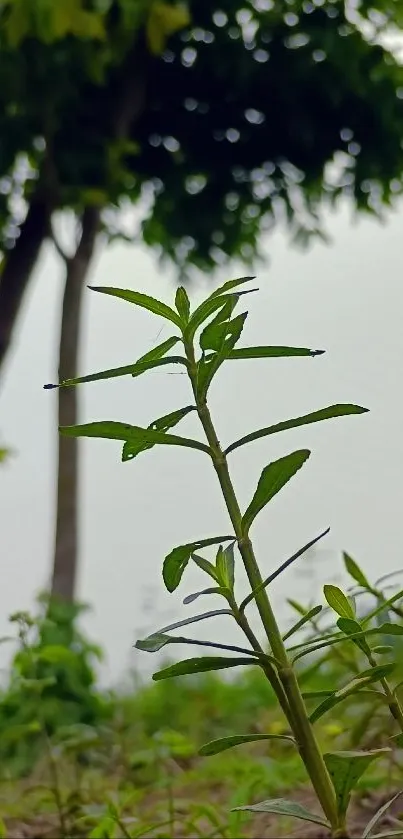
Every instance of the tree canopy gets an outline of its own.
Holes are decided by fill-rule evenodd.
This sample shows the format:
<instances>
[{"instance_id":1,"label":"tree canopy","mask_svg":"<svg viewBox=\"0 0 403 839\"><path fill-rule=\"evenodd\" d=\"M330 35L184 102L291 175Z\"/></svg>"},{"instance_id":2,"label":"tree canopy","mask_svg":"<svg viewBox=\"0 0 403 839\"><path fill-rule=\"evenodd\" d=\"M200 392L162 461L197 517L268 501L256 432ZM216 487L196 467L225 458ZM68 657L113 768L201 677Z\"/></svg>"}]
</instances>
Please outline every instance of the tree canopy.
<instances>
[{"instance_id":1,"label":"tree canopy","mask_svg":"<svg viewBox=\"0 0 403 839\"><path fill-rule=\"evenodd\" d=\"M190 262L205 269L227 257L254 258L261 230L271 226L284 212L294 233L320 230L320 203L348 194L359 210L377 211L401 191L403 166L403 69L376 36L387 25L398 25L399 4L389 0L362 1L355 9L339 0L189 0L187 10L168 2L133 0L5 0L0 17L0 213L2 248L14 248L26 208L40 181L45 183L52 211L69 207L79 211L90 204L115 209L125 199L133 203L146 194L151 205L141 233L145 242L184 267ZM113 117L116 99L125 80L128 98L135 96L139 81L146 89L142 113L126 136L119 137ZM103 215L104 225L112 236L122 232L116 212ZM136 70L129 59L136 42Z\"/></svg>"}]
</instances>

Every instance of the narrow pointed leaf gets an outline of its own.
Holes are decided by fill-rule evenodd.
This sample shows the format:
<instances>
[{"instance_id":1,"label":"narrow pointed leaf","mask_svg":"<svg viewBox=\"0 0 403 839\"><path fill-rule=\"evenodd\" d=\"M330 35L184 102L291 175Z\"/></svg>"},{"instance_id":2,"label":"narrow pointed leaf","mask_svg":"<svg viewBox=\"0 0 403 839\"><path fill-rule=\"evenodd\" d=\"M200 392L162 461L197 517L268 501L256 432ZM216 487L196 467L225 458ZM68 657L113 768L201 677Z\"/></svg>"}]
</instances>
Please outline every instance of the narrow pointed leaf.
<instances>
[{"instance_id":1,"label":"narrow pointed leaf","mask_svg":"<svg viewBox=\"0 0 403 839\"><path fill-rule=\"evenodd\" d=\"M239 745L247 743L271 740L277 740L289 742L295 744L294 738L289 735L261 734L249 734L245 735L234 735L225 737L211 741L205 745L198 751L201 756L209 756L217 754Z\"/></svg>"},{"instance_id":2,"label":"narrow pointed leaf","mask_svg":"<svg viewBox=\"0 0 403 839\"><path fill-rule=\"evenodd\" d=\"M313 350L305 348L294 348L282 346L257 346L253 347L246 347L233 350L228 357L230 360L245 359L269 358L290 357L311 356L311 357L323 354L325 350Z\"/></svg>"},{"instance_id":3,"label":"narrow pointed leaf","mask_svg":"<svg viewBox=\"0 0 403 839\"><path fill-rule=\"evenodd\" d=\"M219 610L214 610L210 611L197 615L192 616L166 626L160 629L157 634L162 633L167 633L175 630L184 626L192 624L211 618L224 615L230 615L233 613L227 609L221 609Z\"/></svg>"},{"instance_id":4,"label":"narrow pointed leaf","mask_svg":"<svg viewBox=\"0 0 403 839\"><path fill-rule=\"evenodd\" d=\"M185 325L189 321L190 311L190 302L186 291L184 287L180 286L177 290L175 298L175 305L179 315Z\"/></svg>"},{"instance_id":5,"label":"narrow pointed leaf","mask_svg":"<svg viewBox=\"0 0 403 839\"><path fill-rule=\"evenodd\" d=\"M204 444L198 441L154 430L112 421L102 421L74 426L63 426L58 429L62 435L73 437L84 437L114 439L127 441L123 451L123 460L131 459L150 444L174 445L199 450L210 455L210 449Z\"/></svg>"},{"instance_id":6,"label":"narrow pointed leaf","mask_svg":"<svg viewBox=\"0 0 403 839\"><path fill-rule=\"evenodd\" d=\"M231 337L235 335L235 341L228 347L228 353L232 350L241 334L243 326L247 316L247 312L237 316L230 320L221 321L222 310L218 316L220 320L216 319L205 328L200 337L200 347L205 352L209 350L216 352L221 351L225 342Z\"/></svg>"},{"instance_id":7,"label":"narrow pointed leaf","mask_svg":"<svg viewBox=\"0 0 403 839\"><path fill-rule=\"evenodd\" d=\"M254 520L258 514L286 484L296 473L310 456L310 450L298 450L269 464L263 471L259 480L255 494L242 519L242 525L244 533L247 534Z\"/></svg>"},{"instance_id":8,"label":"narrow pointed leaf","mask_svg":"<svg viewBox=\"0 0 403 839\"><path fill-rule=\"evenodd\" d=\"M229 320L237 303L237 299L232 295L218 312L212 321L205 327L200 336L200 347L205 352L209 350L216 351L219 347L221 342L222 336L219 331L217 334L217 328L225 322Z\"/></svg>"},{"instance_id":9,"label":"narrow pointed leaf","mask_svg":"<svg viewBox=\"0 0 403 839\"><path fill-rule=\"evenodd\" d=\"M166 354L173 346L177 344L180 340L178 336L172 336L164 341L160 344L154 347L138 359L137 363L145 364L151 361L155 361L165 356Z\"/></svg>"},{"instance_id":10,"label":"narrow pointed leaf","mask_svg":"<svg viewBox=\"0 0 403 839\"><path fill-rule=\"evenodd\" d=\"M324 596L329 606L339 615L343 618L355 620L355 612L350 601L339 587L332 585L324 585Z\"/></svg>"},{"instance_id":11,"label":"narrow pointed leaf","mask_svg":"<svg viewBox=\"0 0 403 839\"><path fill-rule=\"evenodd\" d=\"M194 658L185 660L172 665L158 672L153 675L153 680L158 681L178 676L187 675L193 675L202 672L207 672L247 665L258 665L258 661L254 658L242 657L204 656L206 657Z\"/></svg>"},{"instance_id":12,"label":"narrow pointed leaf","mask_svg":"<svg viewBox=\"0 0 403 839\"><path fill-rule=\"evenodd\" d=\"M343 556L345 567L349 575L361 586L366 589L371 589L371 586L368 580L356 562L344 551Z\"/></svg>"},{"instance_id":13,"label":"narrow pointed leaf","mask_svg":"<svg viewBox=\"0 0 403 839\"><path fill-rule=\"evenodd\" d=\"M131 437L132 433L138 430L136 426L114 421L101 421L86 424L71 426L63 426L59 428L60 433L66 436L77 437L89 437L110 439L127 441Z\"/></svg>"},{"instance_id":14,"label":"narrow pointed leaf","mask_svg":"<svg viewBox=\"0 0 403 839\"><path fill-rule=\"evenodd\" d=\"M203 590L193 593L185 597L183 601L183 605L188 605L192 603L197 599L202 596L207 595L218 594L224 596L230 593L228 590L222 587L217 586L215 587L207 588Z\"/></svg>"},{"instance_id":15,"label":"narrow pointed leaf","mask_svg":"<svg viewBox=\"0 0 403 839\"><path fill-rule=\"evenodd\" d=\"M403 790L401 790L395 794L395 795L379 808L368 823L362 835L362 839L367 839L373 829L379 821L384 814L389 808L402 794Z\"/></svg>"},{"instance_id":16,"label":"narrow pointed leaf","mask_svg":"<svg viewBox=\"0 0 403 839\"><path fill-rule=\"evenodd\" d=\"M362 629L360 632L354 633L347 632L342 626L342 622L346 623L349 619L340 618L338 622L339 627L343 629L342 633L330 636L321 640L320 643L312 642L304 642L288 649L288 652L304 647L306 647L292 659L294 663L304 656L340 643L346 642L348 640L353 640L364 639L369 636L374 635L399 635L403 635L403 626L386 622L378 627L367 629Z\"/></svg>"},{"instance_id":17,"label":"narrow pointed leaf","mask_svg":"<svg viewBox=\"0 0 403 839\"><path fill-rule=\"evenodd\" d=\"M225 294L238 286L252 281L256 279L256 277L245 277L238 279L228 281L219 287L212 293L208 299L214 298L221 295Z\"/></svg>"},{"instance_id":18,"label":"narrow pointed leaf","mask_svg":"<svg viewBox=\"0 0 403 839\"><path fill-rule=\"evenodd\" d=\"M165 557L163 568L163 578L167 589L171 592L175 590L179 584L185 569L193 553L198 549L212 545L234 540L234 536L222 536L209 539L200 540L176 547Z\"/></svg>"},{"instance_id":19,"label":"narrow pointed leaf","mask_svg":"<svg viewBox=\"0 0 403 839\"><path fill-rule=\"evenodd\" d=\"M269 585L288 567L307 551L322 538L329 533L330 528L328 528L305 545L285 561L273 572L254 589L250 593L242 602L240 605L240 611L243 611L250 602L255 599L258 593ZM306 610L294 601L290 600L288 601L301 615L306 616Z\"/></svg>"},{"instance_id":20,"label":"narrow pointed leaf","mask_svg":"<svg viewBox=\"0 0 403 839\"><path fill-rule=\"evenodd\" d=\"M239 339L247 316L246 312L239 315L232 320L222 324L221 338L218 351L207 358L201 359L198 366L197 385L198 394L205 397L212 380L220 367L228 357L229 354ZM216 329L221 329L221 326Z\"/></svg>"},{"instance_id":21,"label":"narrow pointed leaf","mask_svg":"<svg viewBox=\"0 0 403 839\"><path fill-rule=\"evenodd\" d=\"M122 460L125 462L132 459L146 448L150 448L155 445L162 445L177 446L195 449L210 455L210 449L204 444L198 441L188 438L150 429L137 428L130 438L125 444L122 454Z\"/></svg>"},{"instance_id":22,"label":"narrow pointed leaf","mask_svg":"<svg viewBox=\"0 0 403 839\"><path fill-rule=\"evenodd\" d=\"M360 635L363 631L363 627L357 620L343 617L337 621L337 625L342 632L349 637L358 635L358 637L353 637L352 639L355 644L367 657L371 651L364 635Z\"/></svg>"},{"instance_id":23,"label":"narrow pointed leaf","mask_svg":"<svg viewBox=\"0 0 403 839\"><path fill-rule=\"evenodd\" d=\"M283 637L283 641L285 641L302 628L306 623L310 621L315 617L322 611L322 605L317 605L308 611L304 616L291 627Z\"/></svg>"},{"instance_id":24,"label":"narrow pointed leaf","mask_svg":"<svg viewBox=\"0 0 403 839\"><path fill-rule=\"evenodd\" d=\"M352 404L336 404L309 414L281 422L265 428L260 429L245 436L232 444L225 450L225 454L228 454L241 446L258 439L286 430L334 418L355 414L361 414L368 410Z\"/></svg>"},{"instance_id":25,"label":"narrow pointed leaf","mask_svg":"<svg viewBox=\"0 0 403 839\"><path fill-rule=\"evenodd\" d=\"M343 687L326 698L313 712L310 717L310 721L312 724L322 717L329 710L347 698L358 692L363 688L372 683L380 680L388 675L393 671L396 664L392 663L373 667L361 672Z\"/></svg>"},{"instance_id":26,"label":"narrow pointed leaf","mask_svg":"<svg viewBox=\"0 0 403 839\"><path fill-rule=\"evenodd\" d=\"M308 610L298 602L290 598L287 601L292 608L299 614L303 616L307 615Z\"/></svg>"},{"instance_id":27,"label":"narrow pointed leaf","mask_svg":"<svg viewBox=\"0 0 403 839\"><path fill-rule=\"evenodd\" d=\"M154 420L148 427L146 431L157 431L163 433L176 425L189 413L195 410L195 406L188 406ZM126 442L123 448L122 457L123 462L132 459L143 451L151 449L158 441L154 439L154 442L149 439L145 439L143 435L138 435Z\"/></svg>"},{"instance_id":28,"label":"narrow pointed leaf","mask_svg":"<svg viewBox=\"0 0 403 839\"><path fill-rule=\"evenodd\" d=\"M203 557L196 554L192 553L192 558L195 563L200 569L206 573L213 579L218 583L218 578L216 569L214 564Z\"/></svg>"},{"instance_id":29,"label":"narrow pointed leaf","mask_svg":"<svg viewBox=\"0 0 403 839\"><path fill-rule=\"evenodd\" d=\"M328 753L323 756L332 781L336 794L338 811L340 815L345 815L349 804L351 793L354 789L362 775L373 761L390 753L390 749L386 748L363 752L357 751L348 751Z\"/></svg>"},{"instance_id":30,"label":"narrow pointed leaf","mask_svg":"<svg viewBox=\"0 0 403 839\"><path fill-rule=\"evenodd\" d=\"M180 643L181 639L173 637L161 632L156 632L144 639L137 640L135 644L135 648L141 651L151 653L160 651L165 646L172 643Z\"/></svg>"},{"instance_id":31,"label":"narrow pointed leaf","mask_svg":"<svg viewBox=\"0 0 403 839\"><path fill-rule=\"evenodd\" d=\"M90 289L100 293L105 294L122 299L133 304L145 309L170 321L180 328L182 327L182 321L178 314L168 306L159 300L139 292L127 289L123 289L112 287L105 287L89 286Z\"/></svg>"},{"instance_id":32,"label":"narrow pointed leaf","mask_svg":"<svg viewBox=\"0 0 403 839\"><path fill-rule=\"evenodd\" d=\"M186 359L179 356L164 357L167 352L179 341L179 337L173 336L140 358L132 364L117 368L113 368L79 377L62 380L58 385L45 385L44 389L75 386L79 384L119 377L129 375L136 377L149 370L162 366L181 363L186 365Z\"/></svg>"},{"instance_id":33,"label":"narrow pointed leaf","mask_svg":"<svg viewBox=\"0 0 403 839\"><path fill-rule=\"evenodd\" d=\"M232 591L234 587L234 568L235 564L234 557L234 543L232 543L224 549L219 550L217 554L216 566L219 582L222 587Z\"/></svg>"},{"instance_id":34,"label":"narrow pointed leaf","mask_svg":"<svg viewBox=\"0 0 403 839\"><path fill-rule=\"evenodd\" d=\"M393 647L389 645L380 645L372 648L372 653L374 653L378 655L382 655L387 654L393 651Z\"/></svg>"},{"instance_id":35,"label":"narrow pointed leaf","mask_svg":"<svg viewBox=\"0 0 403 839\"><path fill-rule=\"evenodd\" d=\"M388 599L383 601L374 609L364 617L362 621L363 625L365 625L375 618L389 607L398 600L403 599L403 590L400 590L393 595Z\"/></svg>"},{"instance_id":36,"label":"narrow pointed leaf","mask_svg":"<svg viewBox=\"0 0 403 839\"><path fill-rule=\"evenodd\" d=\"M238 807L234 808L235 811L245 811L266 813L270 813L276 815L282 815L299 819L321 825L330 829L329 823L321 816L311 812L301 805L285 799L271 799L257 804Z\"/></svg>"},{"instance_id":37,"label":"narrow pointed leaf","mask_svg":"<svg viewBox=\"0 0 403 839\"><path fill-rule=\"evenodd\" d=\"M246 656L253 655L256 665L260 664L264 661L270 661L269 657L246 648L228 644L223 644L206 640L202 640L181 636L174 636L164 633L159 632L152 635L145 639L142 639L136 642L135 647L140 650L148 652L154 652L158 651L163 647L169 644L184 644L223 650L226 652L234 652Z\"/></svg>"},{"instance_id":38,"label":"narrow pointed leaf","mask_svg":"<svg viewBox=\"0 0 403 839\"><path fill-rule=\"evenodd\" d=\"M173 427L182 419L188 414L196 410L196 406L190 405L172 412L157 419L150 423L149 428L154 430L161 431L167 431L168 429Z\"/></svg>"},{"instance_id":39,"label":"narrow pointed leaf","mask_svg":"<svg viewBox=\"0 0 403 839\"><path fill-rule=\"evenodd\" d=\"M227 295L213 298L209 298L202 303L193 313L185 330L185 336L186 340L192 340L197 330L208 317L216 311L223 308L230 299L236 301L236 295Z\"/></svg>"}]
</instances>

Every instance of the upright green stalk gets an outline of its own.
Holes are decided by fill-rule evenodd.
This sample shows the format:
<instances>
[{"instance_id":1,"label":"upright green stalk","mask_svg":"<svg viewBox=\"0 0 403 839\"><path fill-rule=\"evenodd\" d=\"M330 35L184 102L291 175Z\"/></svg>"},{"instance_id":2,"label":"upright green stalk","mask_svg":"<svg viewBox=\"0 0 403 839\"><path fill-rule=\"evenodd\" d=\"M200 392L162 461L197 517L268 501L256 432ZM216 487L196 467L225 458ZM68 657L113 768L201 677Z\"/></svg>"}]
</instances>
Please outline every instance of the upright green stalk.
<instances>
[{"instance_id":1,"label":"upright green stalk","mask_svg":"<svg viewBox=\"0 0 403 839\"><path fill-rule=\"evenodd\" d=\"M345 825L340 823L334 788L307 714L294 669L288 657L266 590L262 588L256 595L256 603L273 655L277 661L277 671L271 666L266 668L266 674L274 689L296 739L301 756L324 812L332 827L334 837L345 837ZM185 342L185 350L188 363L188 372L196 402L197 412L204 430L211 452L212 460L237 540L238 546L252 590L256 589L263 581L255 556L251 540L244 534L242 526L242 516L230 475L226 457L221 448L218 440L205 397L198 394L197 381L197 367L193 346L190 342Z\"/></svg>"}]
</instances>

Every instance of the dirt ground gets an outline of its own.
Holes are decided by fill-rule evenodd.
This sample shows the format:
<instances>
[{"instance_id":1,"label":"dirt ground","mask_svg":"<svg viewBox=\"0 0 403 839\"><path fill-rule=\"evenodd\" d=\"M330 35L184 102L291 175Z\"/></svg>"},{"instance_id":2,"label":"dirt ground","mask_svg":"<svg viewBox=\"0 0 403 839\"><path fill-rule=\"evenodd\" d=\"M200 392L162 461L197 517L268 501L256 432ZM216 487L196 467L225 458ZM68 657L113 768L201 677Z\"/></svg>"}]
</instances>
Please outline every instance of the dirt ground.
<instances>
[{"instance_id":1,"label":"dirt ground","mask_svg":"<svg viewBox=\"0 0 403 839\"><path fill-rule=\"evenodd\" d=\"M296 821L275 820L271 816L262 814L253 819L243 835L247 835L251 839L329 839L329 833L319 826ZM353 804L350 812L349 825L349 839L359 839L363 834L365 827L374 813L385 803L390 799L397 790L383 794L379 793L367 794ZM50 815L45 820L44 816L26 823L8 821L6 839L60 839L56 820ZM373 832L377 834L387 834L393 830L394 839L403 838L403 794L391 806L376 825ZM293 800L316 812L315 801L309 791L302 790L293 795ZM177 835L178 839L183 835L179 827Z\"/></svg>"}]
</instances>

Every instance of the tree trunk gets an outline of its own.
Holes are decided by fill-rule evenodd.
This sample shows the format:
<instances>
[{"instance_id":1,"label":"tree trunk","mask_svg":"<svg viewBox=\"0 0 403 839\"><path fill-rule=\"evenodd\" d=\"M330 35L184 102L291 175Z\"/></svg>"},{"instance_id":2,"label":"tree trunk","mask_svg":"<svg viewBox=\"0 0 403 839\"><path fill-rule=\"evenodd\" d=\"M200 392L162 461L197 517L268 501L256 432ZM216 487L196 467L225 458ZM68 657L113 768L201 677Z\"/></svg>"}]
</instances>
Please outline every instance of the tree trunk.
<instances>
[{"instance_id":1,"label":"tree trunk","mask_svg":"<svg viewBox=\"0 0 403 839\"><path fill-rule=\"evenodd\" d=\"M74 599L76 583L78 554L78 440L59 435L58 454L57 515L51 594L69 601ZM80 331L80 312L83 288L95 247L97 232L100 225L100 210L93 208L86 208L82 218L82 236L74 258L65 260L67 268L62 310L59 361L59 379L77 377L77 368ZM146 70L150 58L143 38L139 38L127 56L120 70L120 86L116 93L115 108L111 118L111 135L116 140L126 139L132 125L143 111L146 89ZM73 425L78 423L78 395L77 388L59 388L59 425Z\"/></svg>"},{"instance_id":2,"label":"tree trunk","mask_svg":"<svg viewBox=\"0 0 403 839\"><path fill-rule=\"evenodd\" d=\"M78 441L58 434L58 460L57 509L54 560L51 593L71 602L74 598L77 566L78 546ZM59 354L59 380L77 376L80 332L80 312L84 284L94 252L99 224L99 211L95 208L88 208L83 213L81 238L75 254L72 258L66 260L66 275L62 306ZM58 389L58 425L70 425L78 423L78 392L76 387Z\"/></svg>"},{"instance_id":3,"label":"tree trunk","mask_svg":"<svg viewBox=\"0 0 403 839\"><path fill-rule=\"evenodd\" d=\"M32 198L26 218L20 228L20 235L13 249L5 255L3 265L0 271L0 371L10 344L15 324L29 281L38 258L43 243L48 233L51 210L49 202L42 196L38 195Z\"/></svg>"}]
</instances>

